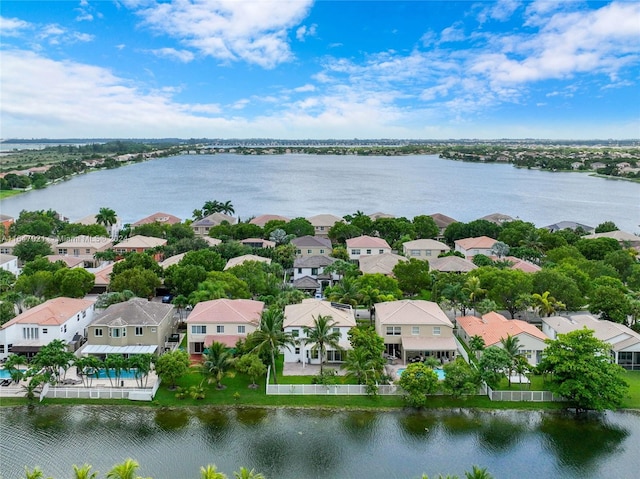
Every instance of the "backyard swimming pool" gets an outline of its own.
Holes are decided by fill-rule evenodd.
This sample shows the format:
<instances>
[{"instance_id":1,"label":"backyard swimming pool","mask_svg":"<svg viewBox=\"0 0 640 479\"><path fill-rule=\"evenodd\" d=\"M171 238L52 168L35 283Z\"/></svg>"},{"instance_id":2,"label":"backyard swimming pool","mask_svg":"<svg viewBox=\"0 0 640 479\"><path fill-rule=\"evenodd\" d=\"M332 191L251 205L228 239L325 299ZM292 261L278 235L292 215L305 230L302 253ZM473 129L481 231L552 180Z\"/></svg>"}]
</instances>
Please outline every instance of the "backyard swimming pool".
<instances>
[{"instance_id":1,"label":"backyard swimming pool","mask_svg":"<svg viewBox=\"0 0 640 479\"><path fill-rule=\"evenodd\" d=\"M0 370L0 380L7 379L11 379L11 377L9 373L10 372L3 368L1 369ZM20 370L24 373L26 371L24 370Z\"/></svg>"},{"instance_id":2,"label":"backyard swimming pool","mask_svg":"<svg viewBox=\"0 0 640 479\"><path fill-rule=\"evenodd\" d=\"M437 375L438 376L438 380L441 381L445 379L445 374L444 370L440 368L437 368L433 370ZM400 377L405 370L407 368L399 368L397 372L398 377Z\"/></svg>"},{"instance_id":3,"label":"backyard swimming pool","mask_svg":"<svg viewBox=\"0 0 640 479\"><path fill-rule=\"evenodd\" d=\"M128 370L120 370L120 379L135 379L135 375L136 369L132 369ZM105 369L100 369L99 371L98 378L110 378L115 379L115 371L112 369L109 370L109 376Z\"/></svg>"}]
</instances>

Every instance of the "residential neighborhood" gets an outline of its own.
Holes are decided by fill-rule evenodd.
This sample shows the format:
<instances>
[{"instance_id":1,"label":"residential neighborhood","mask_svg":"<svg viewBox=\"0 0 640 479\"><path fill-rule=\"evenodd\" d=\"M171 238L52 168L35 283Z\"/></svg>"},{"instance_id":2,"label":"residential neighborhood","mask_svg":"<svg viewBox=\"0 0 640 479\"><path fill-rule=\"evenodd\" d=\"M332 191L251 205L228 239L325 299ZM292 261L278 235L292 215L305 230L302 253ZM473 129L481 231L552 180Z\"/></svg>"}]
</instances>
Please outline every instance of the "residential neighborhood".
<instances>
[{"instance_id":1,"label":"residential neighborhood","mask_svg":"<svg viewBox=\"0 0 640 479\"><path fill-rule=\"evenodd\" d=\"M115 394L134 400L153 397L164 376L162 360L184 352L187 369L181 374L214 374L219 385L234 361L224 362L221 353L237 360L255 355L267 370L265 395L293 394L317 383L348 387L360 394L402 395L403 373L424 364L436 371L442 388L447 387L446 372L465 363L475 395L487 390L492 398L502 376L511 383L532 387L543 368L549 368L547 348L587 331L602 346L610 363L631 374L640 369L640 337L634 293L640 289L637 237L608 224L574 229L571 221L541 228L496 212L465 225L439 213L415 218L424 237L419 237L409 221L379 212L339 218L328 214L293 219L273 214L240 221L226 213L233 213L231 203L209 202L186 224L170 213L157 212L121 228L129 233L114 240L106 226L117 223L115 212L105 210L74 226L77 236L33 234L24 218L13 219L9 231L17 234L2 243L0 357L18 379L0 386L0 394L19 394L19 386L35 382L13 367L19 362L39 364L41 351L62 347L70 356L63 368L72 368L67 379L52 379L46 395ZM109 393L90 392L85 383L86 361L96 361L109 371L118 360L127 364L157 363L152 385L141 388L128 378L95 383ZM307 376L309 383L283 388L289 376ZM498 372L485 370L489 361L504 361ZM536 236L536 248L520 246ZM195 242L176 249L185 236ZM389 226L405 230L401 237ZM57 220L63 232L69 223Z\"/></svg>"}]
</instances>

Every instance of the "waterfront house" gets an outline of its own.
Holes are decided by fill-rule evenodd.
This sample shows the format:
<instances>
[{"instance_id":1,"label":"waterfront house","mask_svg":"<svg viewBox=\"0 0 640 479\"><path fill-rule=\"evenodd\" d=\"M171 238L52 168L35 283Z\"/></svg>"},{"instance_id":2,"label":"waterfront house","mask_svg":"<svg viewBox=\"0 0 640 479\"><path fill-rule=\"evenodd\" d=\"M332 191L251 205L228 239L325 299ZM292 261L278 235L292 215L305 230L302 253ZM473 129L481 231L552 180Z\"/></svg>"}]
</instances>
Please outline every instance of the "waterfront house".
<instances>
[{"instance_id":1,"label":"waterfront house","mask_svg":"<svg viewBox=\"0 0 640 479\"><path fill-rule=\"evenodd\" d=\"M93 271L95 278L94 283L94 287L91 292L93 294L100 294L106 292L110 283L113 268L116 263L115 262L104 265L100 268Z\"/></svg>"},{"instance_id":2,"label":"waterfront house","mask_svg":"<svg viewBox=\"0 0 640 479\"><path fill-rule=\"evenodd\" d=\"M225 221L230 224L236 224L238 221L238 219L220 212L216 212L192 223L191 222L191 227L197 236L208 236L210 229L221 224L221 223Z\"/></svg>"},{"instance_id":3,"label":"waterfront house","mask_svg":"<svg viewBox=\"0 0 640 479\"><path fill-rule=\"evenodd\" d=\"M393 276L393 268L400 262L405 262L409 260L405 257L392 253L384 253L379 255L361 256L359 262L359 269L364 274L374 274L379 273L388 276Z\"/></svg>"},{"instance_id":4,"label":"waterfront house","mask_svg":"<svg viewBox=\"0 0 640 479\"><path fill-rule=\"evenodd\" d=\"M378 219L385 218L395 218L395 216L393 215L381 212L376 212L369 215L368 215L371 220L374 221Z\"/></svg>"},{"instance_id":5,"label":"waterfront house","mask_svg":"<svg viewBox=\"0 0 640 479\"><path fill-rule=\"evenodd\" d=\"M284 348L285 363L320 364L318 351L314 344L305 344L306 333L305 328L314 328L314 322L320 315L331 318L333 325L333 330L340 333L339 345L341 349L334 349L328 346L324 360L328 363L340 363L344 361L346 351L351 348L348 338L348 333L350 329L356 326L354 311L350 305L335 303L317 299L305 299L301 304L286 305L284 314L283 328L285 332L291 334L297 343L289 349Z\"/></svg>"},{"instance_id":6,"label":"waterfront house","mask_svg":"<svg viewBox=\"0 0 640 479\"><path fill-rule=\"evenodd\" d=\"M488 256L492 256L492 249L497 240L486 236L481 236L479 237L468 238L456 240L454 243L456 251L464 255L467 259L471 259L474 256L480 254Z\"/></svg>"},{"instance_id":7,"label":"waterfront house","mask_svg":"<svg viewBox=\"0 0 640 479\"><path fill-rule=\"evenodd\" d=\"M262 262L267 264L271 264L272 259L250 254L246 254L248 255L243 255L238 257L230 258L224 268L225 271L229 269L242 264L248 261L253 261Z\"/></svg>"},{"instance_id":8,"label":"waterfront house","mask_svg":"<svg viewBox=\"0 0 640 479\"><path fill-rule=\"evenodd\" d=\"M318 236L328 238L328 231L338 222L344 222L344 219L330 214L321 214L305 218L310 222L314 228L315 236Z\"/></svg>"},{"instance_id":9,"label":"waterfront house","mask_svg":"<svg viewBox=\"0 0 640 479\"><path fill-rule=\"evenodd\" d=\"M365 235L361 236L347 239L346 244L347 251L349 255L349 259L354 262L359 260L362 256L381 255L387 253L391 253L391 248L385 239Z\"/></svg>"},{"instance_id":10,"label":"waterfront house","mask_svg":"<svg viewBox=\"0 0 640 479\"><path fill-rule=\"evenodd\" d=\"M493 223L499 225L501 225L505 223L510 222L515 220L514 218L508 215L500 213L494 213L478 218L481 220L485 220Z\"/></svg>"},{"instance_id":11,"label":"waterfront house","mask_svg":"<svg viewBox=\"0 0 640 479\"><path fill-rule=\"evenodd\" d=\"M375 304L375 330L384 340L386 353L390 358L401 359L404 364L420 358L433 357L444 363L454 359L457 353L457 346L453 333L454 325L437 303L423 300L401 300Z\"/></svg>"},{"instance_id":12,"label":"waterfront house","mask_svg":"<svg viewBox=\"0 0 640 479\"><path fill-rule=\"evenodd\" d=\"M84 355L95 355L103 357L110 354L121 354L127 357L134 354L161 354L169 345L168 341L176 326L174 319L174 309L172 305L158 302L154 302L141 298L133 298L127 301L110 305L103 311L96 313L94 318L88 326L87 342L79 352Z\"/></svg>"},{"instance_id":13,"label":"waterfront house","mask_svg":"<svg viewBox=\"0 0 640 479\"><path fill-rule=\"evenodd\" d=\"M1 224L3 234L0 237L4 238L4 237L8 236L10 226L14 223L15 219L11 216L3 214L0 214L0 226Z\"/></svg>"},{"instance_id":14,"label":"waterfront house","mask_svg":"<svg viewBox=\"0 0 640 479\"><path fill-rule=\"evenodd\" d=\"M116 244L114 248L117 254L122 257L127 253L135 252L139 253L143 253L150 250L156 250L158 247L167 245L167 239L137 235ZM162 253L154 253L153 256L156 261L162 261Z\"/></svg>"},{"instance_id":15,"label":"waterfront house","mask_svg":"<svg viewBox=\"0 0 640 479\"><path fill-rule=\"evenodd\" d=\"M186 254L186 252L182 253L166 258L158 264L164 269L166 269L170 266L179 264Z\"/></svg>"},{"instance_id":16,"label":"waterfront house","mask_svg":"<svg viewBox=\"0 0 640 479\"><path fill-rule=\"evenodd\" d=\"M431 239L416 239L418 240L408 241L403 244L403 254L408 258L413 258L421 260L428 260L431 258L437 258L439 255L450 251L450 247L441 242Z\"/></svg>"},{"instance_id":17,"label":"waterfront house","mask_svg":"<svg viewBox=\"0 0 640 479\"><path fill-rule=\"evenodd\" d=\"M68 239L58 244L55 249L58 255L63 256L71 256L82 260L85 268L92 268L97 266L101 262L93 257L99 252L103 252L113 247L113 241L107 237L80 235Z\"/></svg>"},{"instance_id":18,"label":"waterfront house","mask_svg":"<svg viewBox=\"0 0 640 479\"><path fill-rule=\"evenodd\" d=\"M627 245L630 247L640 247L640 237L628 232L617 230L614 231L607 232L601 233L594 233L583 236L582 239L612 238L616 240L621 246L626 247Z\"/></svg>"},{"instance_id":19,"label":"waterfront house","mask_svg":"<svg viewBox=\"0 0 640 479\"><path fill-rule=\"evenodd\" d=\"M51 263L55 263L59 261L63 262L68 268L86 268L85 260L81 257L53 254L55 255L46 255L45 258Z\"/></svg>"},{"instance_id":20,"label":"waterfront house","mask_svg":"<svg viewBox=\"0 0 640 479\"><path fill-rule=\"evenodd\" d=\"M574 231L580 229L587 233L593 232L594 228L590 226L573 221L562 221L542 227L553 233L559 231L567 229Z\"/></svg>"},{"instance_id":21,"label":"waterfront house","mask_svg":"<svg viewBox=\"0 0 640 479\"><path fill-rule=\"evenodd\" d=\"M323 255L329 255L332 251L332 246L331 241L327 238L316 236L305 235L291 240L291 244L295 245L296 251L296 256L299 257Z\"/></svg>"},{"instance_id":22,"label":"waterfront house","mask_svg":"<svg viewBox=\"0 0 640 479\"><path fill-rule=\"evenodd\" d=\"M214 341L224 343L228 348L233 348L239 339L245 339L247 335L256 330L260 323L261 315L264 309L264 302L245 299L229 299L225 298L197 303L190 314L186 321L188 334L188 352L192 354L201 355L207 347L211 345Z\"/></svg>"},{"instance_id":23,"label":"waterfront house","mask_svg":"<svg viewBox=\"0 0 640 479\"><path fill-rule=\"evenodd\" d=\"M109 235L113 240L117 239L119 233L123 226L122 221L119 217L116 216L116 220L114 224L110 225L106 225L105 227ZM94 225L98 224L96 219L97 215L88 215L74 222L77 224L86 225Z\"/></svg>"},{"instance_id":24,"label":"waterfront house","mask_svg":"<svg viewBox=\"0 0 640 479\"><path fill-rule=\"evenodd\" d=\"M519 353L525 357L531 365L535 366L540 362L546 345L545 341L549 337L534 325L521 320L510 320L496 312L490 312L481 317L471 316L465 316L456 318L458 337L468 344L470 339L474 336L482 337L485 347L495 346L502 347L502 340L510 336L519 339Z\"/></svg>"},{"instance_id":25,"label":"waterfront house","mask_svg":"<svg viewBox=\"0 0 640 479\"><path fill-rule=\"evenodd\" d=\"M610 344L612 356L615 362L626 369L633 370L640 370L640 334L631 329L625 325L605 320L601 320L590 314L579 314L570 316L555 316L542 318L542 331L552 339L557 339L557 334L565 334L576 330L585 328L594 331L594 336L600 340Z\"/></svg>"},{"instance_id":26,"label":"waterfront house","mask_svg":"<svg viewBox=\"0 0 640 479\"><path fill-rule=\"evenodd\" d=\"M94 302L90 300L73 298L57 297L27 310L0 326L0 359L6 358L10 353L20 354L30 357L34 356L41 348L54 340L62 340L70 350L75 351L85 336L86 328L94 316Z\"/></svg>"}]
</instances>

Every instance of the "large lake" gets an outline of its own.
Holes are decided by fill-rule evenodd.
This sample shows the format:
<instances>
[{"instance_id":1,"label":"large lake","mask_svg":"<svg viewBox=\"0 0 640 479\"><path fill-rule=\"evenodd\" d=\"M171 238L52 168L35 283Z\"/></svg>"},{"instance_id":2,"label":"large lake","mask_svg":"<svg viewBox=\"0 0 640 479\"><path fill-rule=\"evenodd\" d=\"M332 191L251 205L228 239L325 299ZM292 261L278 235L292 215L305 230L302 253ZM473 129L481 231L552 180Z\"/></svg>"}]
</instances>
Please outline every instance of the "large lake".
<instances>
[{"instance_id":1,"label":"large lake","mask_svg":"<svg viewBox=\"0 0 640 479\"><path fill-rule=\"evenodd\" d=\"M130 457L141 463L140 475L161 479L198 478L200 466L212 463L228 475L243 466L261 471L270 479L417 479L424 473L437 478L439 473L461 475L475 464L487 467L496 479L521 478L604 478L635 479L640 469L640 414L631 412L610 412L578 419L565 412L495 411L356 412L277 409L221 409L204 407L200 409L168 410L139 407L90 406L36 406L0 408L0 477L15 479L23 476L25 465L42 467L46 475L59 479L71 476L73 464L91 463L102 477L116 463Z\"/></svg>"},{"instance_id":2,"label":"large lake","mask_svg":"<svg viewBox=\"0 0 640 479\"><path fill-rule=\"evenodd\" d=\"M238 216L244 219L262 214L279 214L292 217L329 213L341 216L360 210L368 214L379 211L409 218L422 214L442 213L464 222L498 212L532 222L540 227L565 220L576 221L593 227L609 219L628 232L640 233L640 183L592 177L585 173L557 173L535 170L519 169L507 164L466 163L442 159L434 155L391 157L324 156L303 155L244 156L229 154L213 155L186 155L158 159L117 169L94 172L46 188L3 200L0 204L1 213L17 216L21 210L53 209L74 221L98 211L100 207L109 207L115 210L125 223L130 223L161 210L187 220L206 200L231 201Z\"/></svg>"}]
</instances>

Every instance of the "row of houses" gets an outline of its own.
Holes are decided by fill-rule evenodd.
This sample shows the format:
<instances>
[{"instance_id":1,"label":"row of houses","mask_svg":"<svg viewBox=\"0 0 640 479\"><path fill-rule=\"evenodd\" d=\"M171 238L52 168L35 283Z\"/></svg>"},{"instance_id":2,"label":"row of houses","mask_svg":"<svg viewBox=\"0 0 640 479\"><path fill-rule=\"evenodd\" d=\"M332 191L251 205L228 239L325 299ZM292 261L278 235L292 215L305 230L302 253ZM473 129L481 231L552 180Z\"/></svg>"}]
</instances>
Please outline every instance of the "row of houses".
<instances>
[{"instance_id":1,"label":"row of houses","mask_svg":"<svg viewBox=\"0 0 640 479\"><path fill-rule=\"evenodd\" d=\"M486 347L502 347L501 340L510 336L518 339L521 353L533 367L541 361L546 347L545 340L582 328L593 330L595 337L610 344L612 357L616 363L628 369L640 369L640 334L621 324L600 320L588 314L542 318L542 329L524 321L507 319L499 313L491 312L480 317L468 316L458 317L454 324L436 303L422 300L402 300L375 304L375 331L384 339L386 357L406 364L419 358L433 357L444 363L454 359L459 352L455 336L467 343L475 336L481 337ZM0 327L0 360L12 353L33 356L45 345L56 339L62 340L70 350L82 355L97 355L122 354L126 356L143 353L160 354L169 349L176 338L177 319L172 305L138 298L112 305L104 310L96 311L93 301L87 299L55 298L22 313ZM241 299L219 299L198 303L186 320L188 335L188 353L201 356L215 340L233 349L237 342L258 329L265 304L261 301ZM310 298L298 304L288 305L284 311L283 329L298 341L283 351L286 363L319 364L319 357L313 345L305 342L307 328L311 328L319 315L332 317L334 331L340 334L339 349L329 348L325 359L328 363L342 363L350 347L347 332L356 325L355 312L351 306Z\"/></svg>"}]
</instances>

